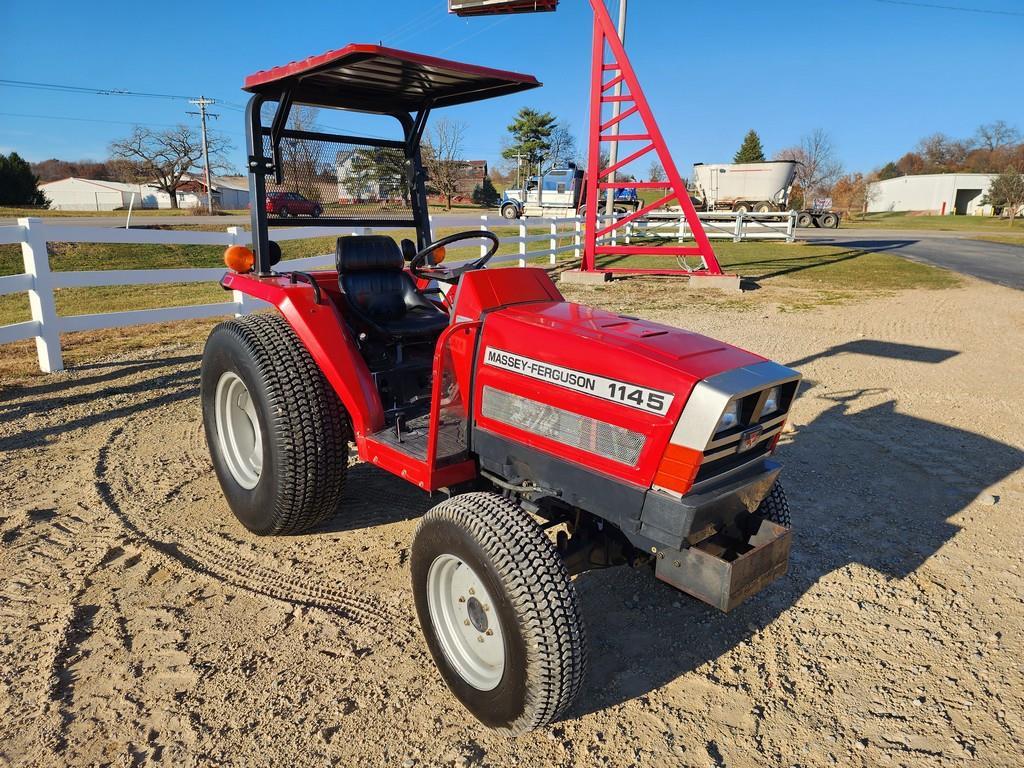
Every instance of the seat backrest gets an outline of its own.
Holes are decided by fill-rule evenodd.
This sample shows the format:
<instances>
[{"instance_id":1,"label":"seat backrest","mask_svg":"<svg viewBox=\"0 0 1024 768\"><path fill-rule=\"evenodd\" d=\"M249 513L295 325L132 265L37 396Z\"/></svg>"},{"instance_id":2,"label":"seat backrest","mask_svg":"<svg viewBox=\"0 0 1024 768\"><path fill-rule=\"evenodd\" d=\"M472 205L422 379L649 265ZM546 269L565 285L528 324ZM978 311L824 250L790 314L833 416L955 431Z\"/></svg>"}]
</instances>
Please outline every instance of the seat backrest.
<instances>
[{"instance_id":1,"label":"seat backrest","mask_svg":"<svg viewBox=\"0 0 1024 768\"><path fill-rule=\"evenodd\" d=\"M382 235L341 237L337 239L336 258L340 286L355 310L376 322L385 322L403 317L407 311L406 295L412 287L410 278L403 272L404 258L398 245L392 238Z\"/></svg>"}]
</instances>

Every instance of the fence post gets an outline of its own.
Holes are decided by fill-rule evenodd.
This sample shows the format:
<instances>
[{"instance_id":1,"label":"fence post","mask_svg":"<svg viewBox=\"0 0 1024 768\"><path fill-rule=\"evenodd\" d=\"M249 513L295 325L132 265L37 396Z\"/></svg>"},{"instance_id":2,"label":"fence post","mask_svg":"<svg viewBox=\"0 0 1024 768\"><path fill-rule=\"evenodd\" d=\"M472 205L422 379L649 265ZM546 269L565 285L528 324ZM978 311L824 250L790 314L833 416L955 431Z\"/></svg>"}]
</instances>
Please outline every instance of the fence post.
<instances>
[{"instance_id":1,"label":"fence post","mask_svg":"<svg viewBox=\"0 0 1024 768\"><path fill-rule=\"evenodd\" d=\"M527 227L525 223L519 223L519 230L520 241L519 246L519 253L520 257L519 262L519 267L526 267L526 262L527 244L525 240L527 236Z\"/></svg>"},{"instance_id":2,"label":"fence post","mask_svg":"<svg viewBox=\"0 0 1024 768\"><path fill-rule=\"evenodd\" d=\"M485 257L490 245L490 241L482 239L480 247L480 256ZM481 220L480 231L488 231L488 215L485 214L480 216Z\"/></svg>"},{"instance_id":3,"label":"fence post","mask_svg":"<svg viewBox=\"0 0 1024 768\"><path fill-rule=\"evenodd\" d=\"M558 225L556 221L552 220L550 224L549 233L550 231L549 245L551 252L549 262L552 266L557 264L558 235Z\"/></svg>"},{"instance_id":4,"label":"fence post","mask_svg":"<svg viewBox=\"0 0 1024 768\"><path fill-rule=\"evenodd\" d=\"M236 306L235 316L238 317L251 313L255 308L254 304L246 294L237 290L232 290L232 296ZM226 227L227 232L231 237L231 245L244 244L249 244L248 232L243 231L239 226Z\"/></svg>"},{"instance_id":5,"label":"fence post","mask_svg":"<svg viewBox=\"0 0 1024 768\"><path fill-rule=\"evenodd\" d=\"M744 212L738 212L736 215L735 227L733 239L733 242L741 242L743 236L744 216Z\"/></svg>"},{"instance_id":6,"label":"fence post","mask_svg":"<svg viewBox=\"0 0 1024 768\"><path fill-rule=\"evenodd\" d=\"M63 370L58 319L55 307L44 222L39 218L18 218L18 223L26 231L21 245L25 272L33 277L33 286L28 292L32 320L39 324L38 334L35 338L39 365L42 372L49 373Z\"/></svg>"},{"instance_id":7,"label":"fence post","mask_svg":"<svg viewBox=\"0 0 1024 768\"><path fill-rule=\"evenodd\" d=\"M581 246L582 242L582 221L578 216L574 218L574 259L579 260L582 258Z\"/></svg>"},{"instance_id":8,"label":"fence post","mask_svg":"<svg viewBox=\"0 0 1024 768\"><path fill-rule=\"evenodd\" d=\"M791 210L788 213L786 236L786 240L789 244L795 242L795 231L796 215L795 211Z\"/></svg>"}]
</instances>

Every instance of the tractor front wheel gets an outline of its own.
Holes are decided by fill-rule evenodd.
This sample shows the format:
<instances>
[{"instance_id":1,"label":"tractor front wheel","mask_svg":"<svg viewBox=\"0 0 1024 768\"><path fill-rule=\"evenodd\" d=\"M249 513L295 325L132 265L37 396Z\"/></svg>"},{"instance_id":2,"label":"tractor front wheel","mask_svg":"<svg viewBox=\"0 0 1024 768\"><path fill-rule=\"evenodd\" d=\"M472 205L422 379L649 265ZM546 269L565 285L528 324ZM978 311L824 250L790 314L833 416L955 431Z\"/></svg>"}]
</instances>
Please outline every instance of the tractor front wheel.
<instances>
[{"instance_id":1,"label":"tractor front wheel","mask_svg":"<svg viewBox=\"0 0 1024 768\"><path fill-rule=\"evenodd\" d=\"M345 410L301 341L282 317L273 315L255 315L222 323L213 330L205 346L201 371L201 396L204 427L214 467L232 512L247 529L259 535L279 535L301 532L332 516L339 506L348 463L349 422Z\"/></svg>"},{"instance_id":2,"label":"tractor front wheel","mask_svg":"<svg viewBox=\"0 0 1024 768\"><path fill-rule=\"evenodd\" d=\"M786 528L791 528L791 510L784 489L780 482L776 481L771 488L768 494L762 501L755 513L759 516Z\"/></svg>"},{"instance_id":3,"label":"tractor front wheel","mask_svg":"<svg viewBox=\"0 0 1024 768\"><path fill-rule=\"evenodd\" d=\"M500 495L480 492L456 496L432 508L420 522L411 549L411 570L416 609L430 651L445 682L467 709L485 725L512 735L548 725L567 709L580 689L586 667L586 640L576 592L555 546L525 510Z\"/></svg>"}]
</instances>

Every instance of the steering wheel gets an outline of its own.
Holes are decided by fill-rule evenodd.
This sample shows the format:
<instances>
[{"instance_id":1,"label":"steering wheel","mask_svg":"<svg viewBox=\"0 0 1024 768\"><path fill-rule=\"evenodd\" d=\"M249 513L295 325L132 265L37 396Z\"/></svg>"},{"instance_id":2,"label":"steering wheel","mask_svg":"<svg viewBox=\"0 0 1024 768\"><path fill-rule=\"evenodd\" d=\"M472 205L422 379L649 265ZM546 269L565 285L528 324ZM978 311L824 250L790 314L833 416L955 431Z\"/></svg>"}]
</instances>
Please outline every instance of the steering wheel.
<instances>
[{"instance_id":1,"label":"steering wheel","mask_svg":"<svg viewBox=\"0 0 1024 768\"><path fill-rule=\"evenodd\" d=\"M454 234L431 243L421 250L411 259L409 267L411 274L419 279L434 280L451 284L457 284L460 277L466 272L480 269L494 256L500 245L499 238L490 231L482 230L478 231L467 231ZM428 268L423 268L429 254L438 249L460 241L480 238L491 240L491 245L486 254L475 260L454 268L440 267L435 265Z\"/></svg>"}]
</instances>

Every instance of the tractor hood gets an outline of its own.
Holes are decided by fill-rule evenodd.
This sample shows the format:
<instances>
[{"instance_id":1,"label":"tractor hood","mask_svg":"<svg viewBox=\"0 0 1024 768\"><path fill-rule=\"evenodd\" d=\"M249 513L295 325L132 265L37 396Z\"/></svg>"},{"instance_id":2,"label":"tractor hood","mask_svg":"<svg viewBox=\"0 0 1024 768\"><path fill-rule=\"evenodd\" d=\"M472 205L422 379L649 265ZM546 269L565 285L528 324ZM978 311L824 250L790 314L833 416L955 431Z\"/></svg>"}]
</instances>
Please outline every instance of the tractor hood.
<instances>
[{"instance_id":1,"label":"tractor hood","mask_svg":"<svg viewBox=\"0 0 1024 768\"><path fill-rule=\"evenodd\" d=\"M485 323L483 343L585 373L597 374L639 385L671 391L683 400L696 382L731 369L762 362L764 358L733 346L702 335L677 328L569 302L557 302L512 307L489 314Z\"/></svg>"},{"instance_id":2,"label":"tractor hood","mask_svg":"<svg viewBox=\"0 0 1024 768\"><path fill-rule=\"evenodd\" d=\"M486 313L478 348L474 392L476 426L644 488L650 487L656 467L697 382L726 372L762 363L764 358L707 337L668 326L562 301L524 303ZM557 437L550 428L553 419L568 427L569 432ZM604 443L606 449L582 444L592 439Z\"/></svg>"}]
</instances>

